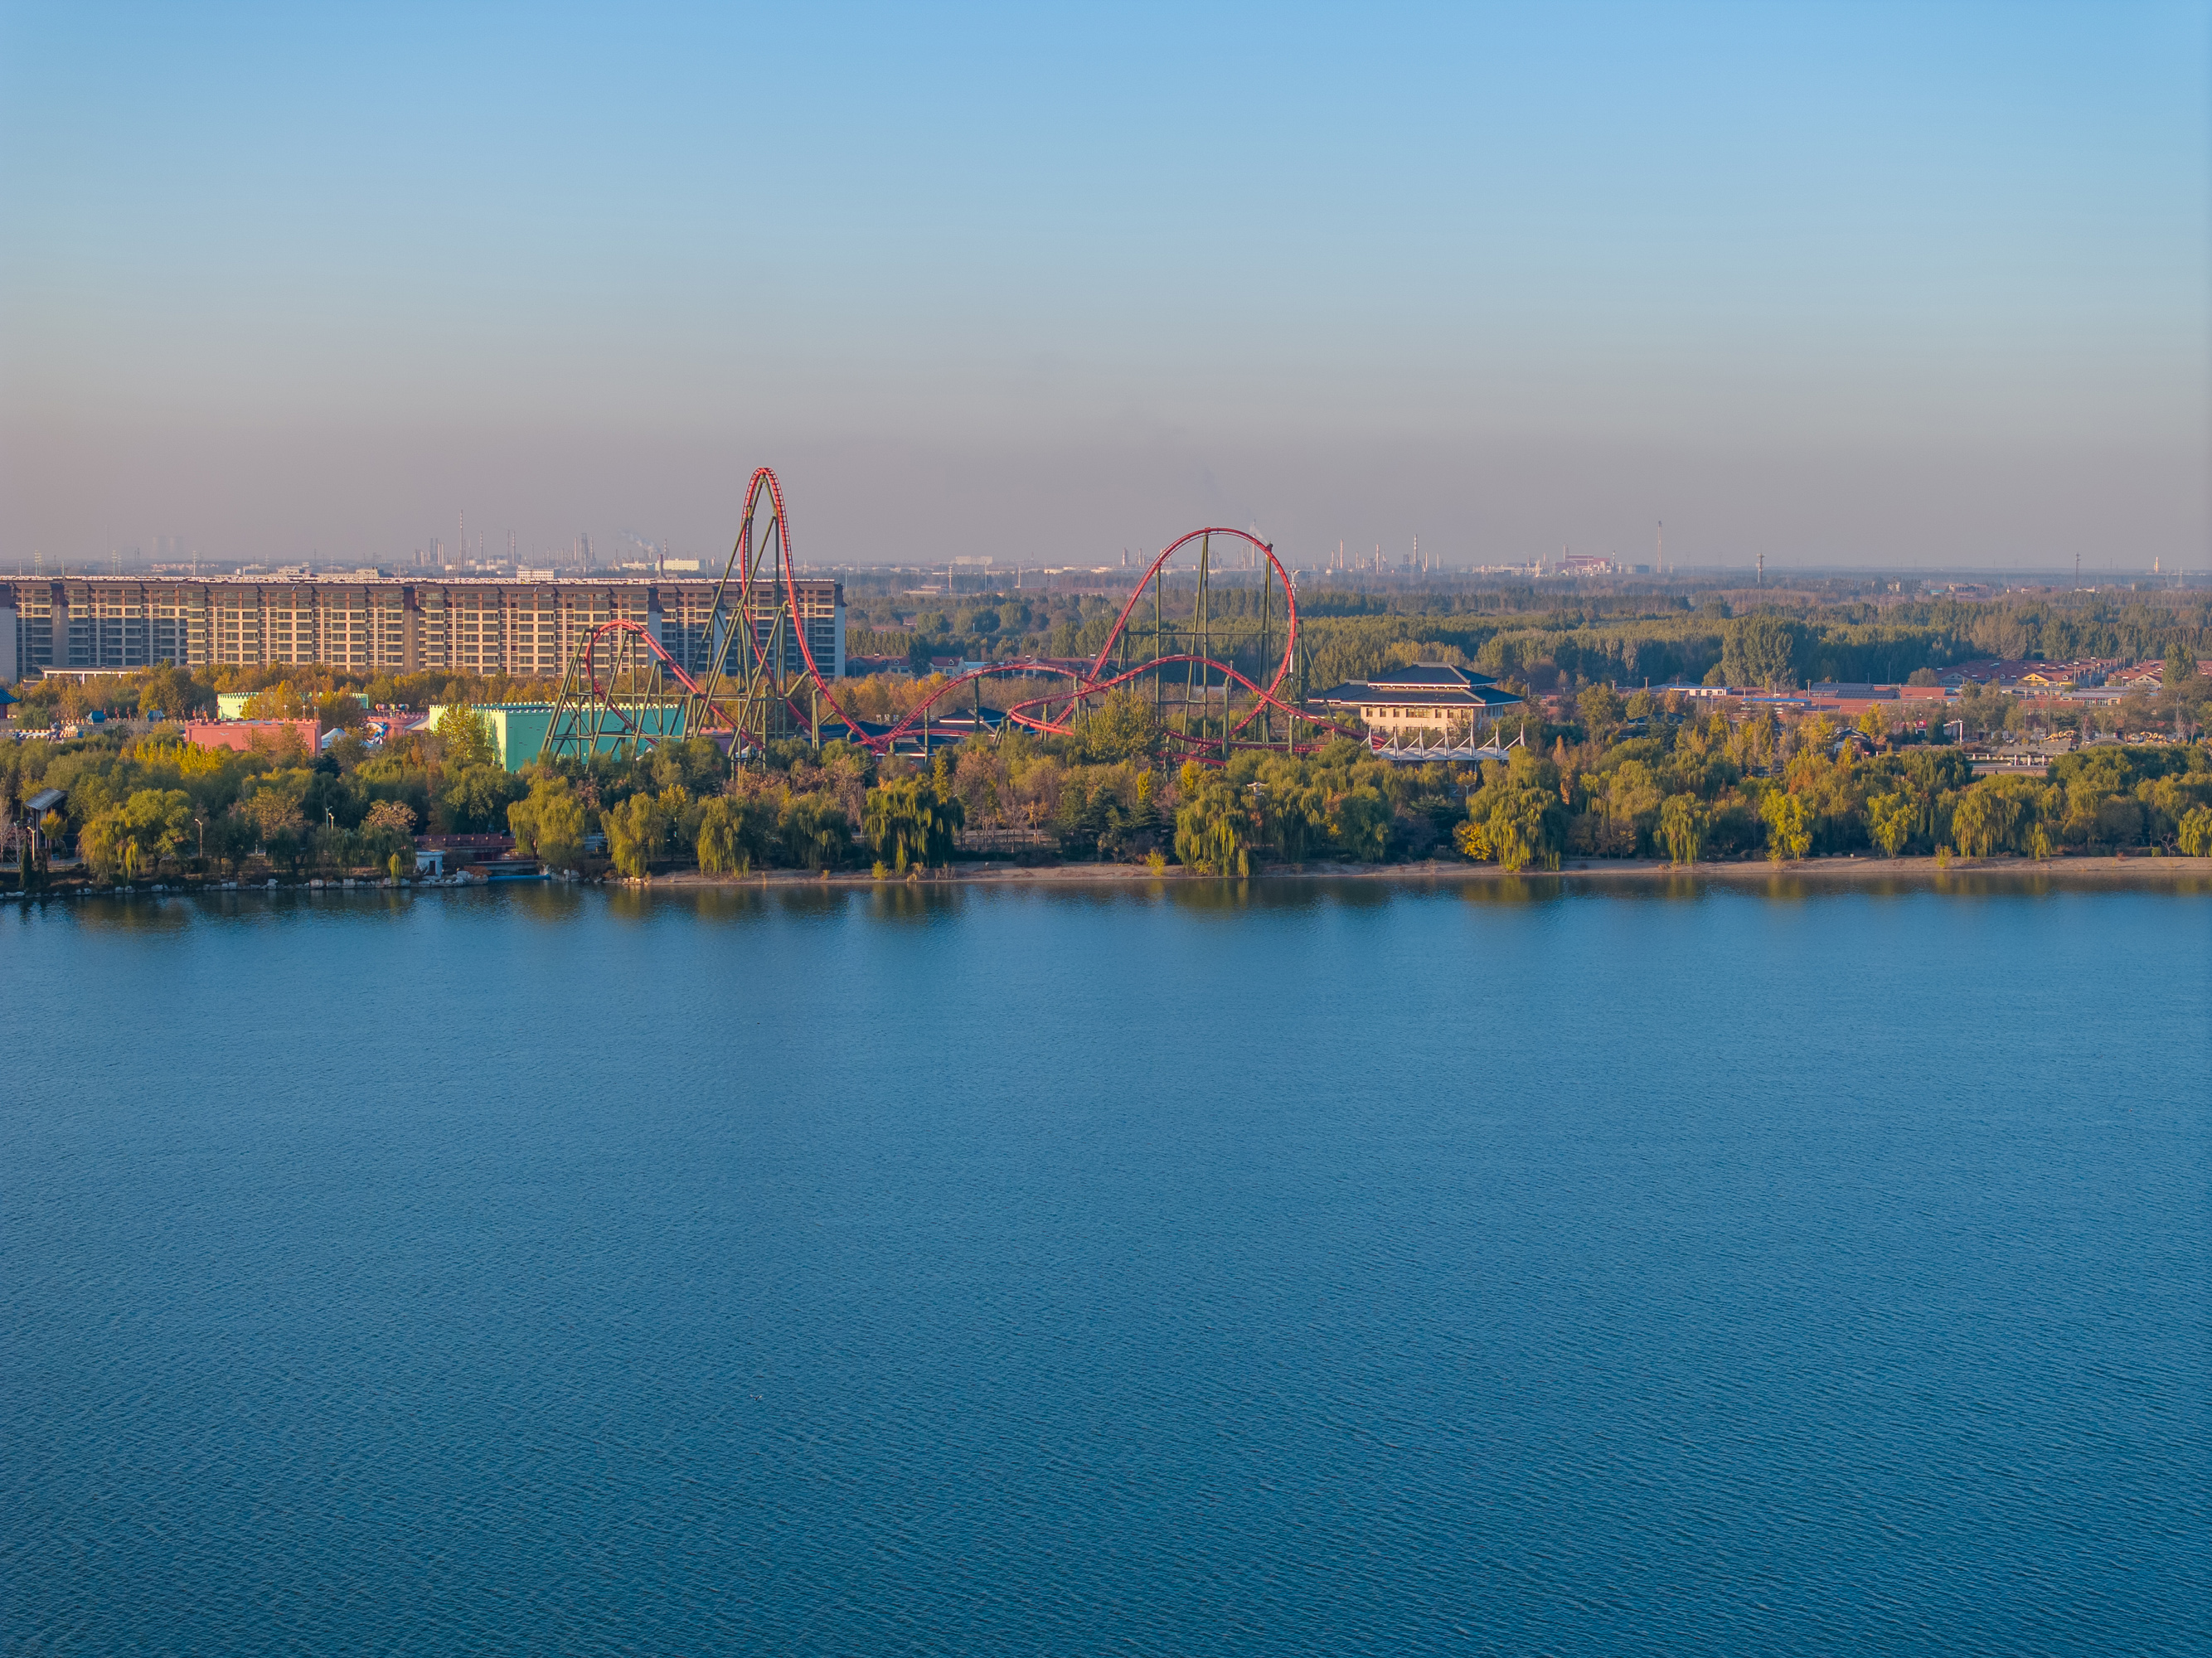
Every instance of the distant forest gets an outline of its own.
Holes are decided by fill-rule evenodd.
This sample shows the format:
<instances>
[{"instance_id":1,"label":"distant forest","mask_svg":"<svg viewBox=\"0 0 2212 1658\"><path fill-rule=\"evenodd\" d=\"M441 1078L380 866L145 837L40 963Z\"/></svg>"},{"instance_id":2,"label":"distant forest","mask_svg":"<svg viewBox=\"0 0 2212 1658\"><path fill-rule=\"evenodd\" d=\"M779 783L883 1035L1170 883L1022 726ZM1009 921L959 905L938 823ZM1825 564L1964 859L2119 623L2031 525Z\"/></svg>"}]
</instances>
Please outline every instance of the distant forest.
<instances>
[{"instance_id":1,"label":"distant forest","mask_svg":"<svg viewBox=\"0 0 2212 1658\"><path fill-rule=\"evenodd\" d=\"M1308 684L1316 689L1418 659L1452 661L1544 693L1605 682L1625 689L1674 683L1781 686L1835 681L1893 683L1976 659L2159 658L2177 645L2202 658L2212 652L2212 597L2201 592L2021 592L1985 599L1733 590L1559 598L1527 585L1487 590L1370 592L1327 586L1298 596ZM986 660L1034 655L1092 655L1105 644L1121 596L1000 592L966 596L950 607L939 598L872 592L848 587L848 650L855 655L905 658L919 667L933 656ZM1210 596L1212 620L1235 636L1223 652L1249 673L1260 666L1258 592L1216 587ZM1188 588L1167 597L1170 624L1189 623L1193 595ZM1270 604L1279 629L1280 591Z\"/></svg>"}]
</instances>

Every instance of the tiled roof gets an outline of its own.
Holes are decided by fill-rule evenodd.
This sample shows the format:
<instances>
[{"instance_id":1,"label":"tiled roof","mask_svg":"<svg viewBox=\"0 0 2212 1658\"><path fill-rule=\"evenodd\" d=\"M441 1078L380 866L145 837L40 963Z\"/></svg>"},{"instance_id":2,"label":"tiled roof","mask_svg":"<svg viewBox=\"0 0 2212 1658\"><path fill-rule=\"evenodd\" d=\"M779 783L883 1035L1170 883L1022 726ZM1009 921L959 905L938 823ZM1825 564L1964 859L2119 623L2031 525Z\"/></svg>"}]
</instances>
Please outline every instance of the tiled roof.
<instances>
[{"instance_id":1,"label":"tiled roof","mask_svg":"<svg viewBox=\"0 0 2212 1658\"><path fill-rule=\"evenodd\" d=\"M1402 706L1456 708L1515 705L1523 699L1492 684L1408 684L1376 682L1347 682L1315 695L1311 700L1326 705L1340 706L1391 704Z\"/></svg>"},{"instance_id":2,"label":"tiled roof","mask_svg":"<svg viewBox=\"0 0 2212 1658\"><path fill-rule=\"evenodd\" d=\"M1497 682L1492 677L1448 664L1419 663L1390 671L1364 683L1378 687L1387 687L1393 695L1401 688L1433 687L1438 688L1492 685Z\"/></svg>"}]
</instances>

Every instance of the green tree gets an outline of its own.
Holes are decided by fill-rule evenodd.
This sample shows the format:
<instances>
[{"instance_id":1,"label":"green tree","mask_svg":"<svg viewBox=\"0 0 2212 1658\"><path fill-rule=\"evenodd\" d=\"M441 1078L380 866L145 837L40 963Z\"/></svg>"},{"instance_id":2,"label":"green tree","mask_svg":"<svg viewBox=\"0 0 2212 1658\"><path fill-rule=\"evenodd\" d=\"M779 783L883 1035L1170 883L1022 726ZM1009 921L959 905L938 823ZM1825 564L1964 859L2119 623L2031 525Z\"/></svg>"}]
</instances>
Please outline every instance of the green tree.
<instances>
[{"instance_id":1,"label":"green tree","mask_svg":"<svg viewBox=\"0 0 2212 1658\"><path fill-rule=\"evenodd\" d=\"M192 812L191 797L182 790L143 789L133 792L123 808L124 828L149 869L176 856L192 833Z\"/></svg>"},{"instance_id":2,"label":"green tree","mask_svg":"<svg viewBox=\"0 0 2212 1658\"><path fill-rule=\"evenodd\" d=\"M2139 803L2127 795L2112 794L2095 802L2092 818L2094 840L2120 848L2136 847L2143 842L2143 810Z\"/></svg>"},{"instance_id":3,"label":"green tree","mask_svg":"<svg viewBox=\"0 0 2212 1658\"><path fill-rule=\"evenodd\" d=\"M1907 789L1872 795L1866 803L1869 836L1888 858L1896 858L1909 841L1924 814L1924 802Z\"/></svg>"},{"instance_id":4,"label":"green tree","mask_svg":"<svg viewBox=\"0 0 2212 1658\"><path fill-rule=\"evenodd\" d=\"M664 791L672 786L682 786L693 795L706 796L717 793L728 774L728 758L714 742L702 737L657 744L647 758L647 766L655 790Z\"/></svg>"},{"instance_id":5,"label":"green tree","mask_svg":"<svg viewBox=\"0 0 2212 1658\"><path fill-rule=\"evenodd\" d=\"M863 834L874 855L902 875L910 865L931 866L949 863L956 835L964 822L964 810L957 793L939 794L934 780L916 775L890 781L867 792L864 800Z\"/></svg>"},{"instance_id":6,"label":"green tree","mask_svg":"<svg viewBox=\"0 0 2212 1658\"><path fill-rule=\"evenodd\" d=\"M1605 785L1601 807L1606 829L1606 850L1625 855L1635 855L1655 833L1662 808L1664 796L1657 777L1644 762L1631 758L1620 762ZM1593 798L1592 810L1599 810L1599 802Z\"/></svg>"},{"instance_id":7,"label":"green tree","mask_svg":"<svg viewBox=\"0 0 2212 1658\"><path fill-rule=\"evenodd\" d=\"M250 814L235 806L211 817L206 822L204 844L209 862L217 869L227 869L234 876L246 859L259 842L259 831Z\"/></svg>"},{"instance_id":8,"label":"green tree","mask_svg":"<svg viewBox=\"0 0 2212 1658\"><path fill-rule=\"evenodd\" d=\"M2163 689L2170 695L2185 694L2195 688L2195 683L2200 677L2198 657L2185 644L2175 643L2168 647L2164 654L2161 683Z\"/></svg>"},{"instance_id":9,"label":"green tree","mask_svg":"<svg viewBox=\"0 0 2212 1658\"><path fill-rule=\"evenodd\" d=\"M143 716L159 712L167 719L182 720L215 708L215 695L212 689L194 680L189 671L167 664L149 672L139 693L138 711Z\"/></svg>"},{"instance_id":10,"label":"green tree","mask_svg":"<svg viewBox=\"0 0 2212 1658\"><path fill-rule=\"evenodd\" d=\"M362 849L361 838L347 829L327 821L322 825L311 827L307 838L308 859L313 866L327 870L351 867Z\"/></svg>"},{"instance_id":11,"label":"green tree","mask_svg":"<svg viewBox=\"0 0 2212 1658\"><path fill-rule=\"evenodd\" d=\"M1556 790L1508 781L1481 790L1469 803L1470 817L1455 830L1455 843L1464 854L1479 861L1494 860L1507 872L1517 872L1533 864L1553 871L1559 865L1565 839L1565 810Z\"/></svg>"},{"instance_id":12,"label":"green tree","mask_svg":"<svg viewBox=\"0 0 2212 1658\"><path fill-rule=\"evenodd\" d=\"M443 710L435 730L441 743L444 767L448 773L464 772L475 768L497 768L498 758L488 720L467 705L456 704Z\"/></svg>"},{"instance_id":13,"label":"green tree","mask_svg":"<svg viewBox=\"0 0 2212 1658\"><path fill-rule=\"evenodd\" d=\"M395 857L411 867L415 848L412 835L389 814L380 817L373 814L353 835L348 855L349 863L384 867ZM380 805L394 805L398 803L384 802Z\"/></svg>"},{"instance_id":14,"label":"green tree","mask_svg":"<svg viewBox=\"0 0 2212 1658\"><path fill-rule=\"evenodd\" d=\"M646 876L650 862L663 854L673 823L658 796L641 792L605 813L610 858L619 872L634 879Z\"/></svg>"},{"instance_id":15,"label":"green tree","mask_svg":"<svg viewBox=\"0 0 2212 1658\"><path fill-rule=\"evenodd\" d=\"M587 823L586 808L567 780L556 773L541 772L532 780L528 797L508 806L507 817L520 854L534 857L553 869L574 870L581 867Z\"/></svg>"},{"instance_id":16,"label":"green tree","mask_svg":"<svg viewBox=\"0 0 2212 1658\"><path fill-rule=\"evenodd\" d=\"M1269 756L1263 762L1260 779L1262 831L1286 862L1304 862L1331 833L1330 802L1327 789L1310 780L1305 762L1289 756ZM1142 791L1141 785L1149 780L1150 773L1140 779L1140 799L1148 799Z\"/></svg>"},{"instance_id":17,"label":"green tree","mask_svg":"<svg viewBox=\"0 0 2212 1658\"><path fill-rule=\"evenodd\" d=\"M1667 797L1659 813L1658 838L1672 862L1681 866L1697 863L1709 823L1709 813L1694 795L1684 792Z\"/></svg>"},{"instance_id":18,"label":"green tree","mask_svg":"<svg viewBox=\"0 0 2212 1658\"><path fill-rule=\"evenodd\" d=\"M783 804L778 817L777 834L791 862L815 870L836 866L844 861L852 841L849 822L843 810L827 794L806 793L793 796Z\"/></svg>"},{"instance_id":19,"label":"green tree","mask_svg":"<svg viewBox=\"0 0 2212 1658\"><path fill-rule=\"evenodd\" d=\"M2010 729L2015 717L2015 700L1994 688L1970 683L1962 688L1959 702L1953 705L1966 732L1990 736Z\"/></svg>"},{"instance_id":20,"label":"green tree","mask_svg":"<svg viewBox=\"0 0 2212 1658\"><path fill-rule=\"evenodd\" d=\"M508 807L526 793L528 786L523 779L496 765L471 764L456 772L450 765L447 774L448 780L439 799L447 821L456 833L489 833L507 818Z\"/></svg>"},{"instance_id":21,"label":"green tree","mask_svg":"<svg viewBox=\"0 0 2212 1658\"><path fill-rule=\"evenodd\" d=\"M2212 807L2199 805L2190 810L2180 820L2178 838L2179 849L2184 855L2194 858L2212 857Z\"/></svg>"},{"instance_id":22,"label":"green tree","mask_svg":"<svg viewBox=\"0 0 2212 1658\"><path fill-rule=\"evenodd\" d=\"M1362 782L1345 791L1333 800L1330 815L1330 832L1349 856L1359 862L1378 863L1386 857L1395 814L1389 799L1376 786Z\"/></svg>"},{"instance_id":23,"label":"green tree","mask_svg":"<svg viewBox=\"0 0 2212 1658\"><path fill-rule=\"evenodd\" d=\"M253 693L246 698L241 711L245 718L251 720L297 720L310 717L314 712L312 698L288 679Z\"/></svg>"},{"instance_id":24,"label":"green tree","mask_svg":"<svg viewBox=\"0 0 2212 1658\"><path fill-rule=\"evenodd\" d=\"M2008 845L2017 821L2017 799L1987 786L1985 782L1965 791L1953 813L1953 837L1960 852L1966 856L1988 856Z\"/></svg>"},{"instance_id":25,"label":"green tree","mask_svg":"<svg viewBox=\"0 0 2212 1658\"><path fill-rule=\"evenodd\" d=\"M1760 802L1760 815L1768 829L1769 858L1774 861L1796 861L1805 857L1811 845L1810 814L1802 797L1778 789L1770 790Z\"/></svg>"},{"instance_id":26,"label":"green tree","mask_svg":"<svg viewBox=\"0 0 2212 1658\"><path fill-rule=\"evenodd\" d=\"M252 833L253 841L274 864L295 871L307 849L307 825L297 793L289 784L295 778L303 789L306 774L298 772L266 775L254 791L242 798L237 807Z\"/></svg>"},{"instance_id":27,"label":"green tree","mask_svg":"<svg viewBox=\"0 0 2212 1658\"><path fill-rule=\"evenodd\" d=\"M1590 738L1601 741L1621 724L1625 712L1622 699L1610 684L1593 683L1584 688L1577 698L1577 708L1583 726Z\"/></svg>"},{"instance_id":28,"label":"green tree","mask_svg":"<svg viewBox=\"0 0 2212 1658\"><path fill-rule=\"evenodd\" d=\"M1179 860L1194 870L1210 874L1242 877L1249 875L1251 822L1240 792L1218 773L1200 773L1194 789L1188 780L1196 768L1186 764L1182 802L1176 813L1175 849Z\"/></svg>"},{"instance_id":29,"label":"green tree","mask_svg":"<svg viewBox=\"0 0 2212 1658\"><path fill-rule=\"evenodd\" d=\"M753 802L720 795L706 801L699 815L695 854L702 874L743 874L749 872L767 826L760 822L762 810Z\"/></svg>"},{"instance_id":30,"label":"green tree","mask_svg":"<svg viewBox=\"0 0 2212 1658\"><path fill-rule=\"evenodd\" d=\"M97 882L105 883L113 880L123 867L125 848L131 844L120 808L109 808L87 821L78 833L78 856Z\"/></svg>"},{"instance_id":31,"label":"green tree","mask_svg":"<svg viewBox=\"0 0 2212 1658\"><path fill-rule=\"evenodd\" d=\"M1085 754L1097 762L1109 763L1146 758L1153 752L1160 738L1155 708L1150 699L1126 687L1109 693L1088 716L1082 740Z\"/></svg>"},{"instance_id":32,"label":"green tree","mask_svg":"<svg viewBox=\"0 0 2212 1658\"><path fill-rule=\"evenodd\" d=\"M365 726L368 713L356 695L337 690L314 698L313 711L322 729L356 732Z\"/></svg>"},{"instance_id":33,"label":"green tree","mask_svg":"<svg viewBox=\"0 0 2212 1658\"><path fill-rule=\"evenodd\" d=\"M1725 684L1784 689L1795 683L1793 665L1801 633L1796 624L1780 617L1757 616L1735 619L1723 629L1722 668Z\"/></svg>"}]
</instances>

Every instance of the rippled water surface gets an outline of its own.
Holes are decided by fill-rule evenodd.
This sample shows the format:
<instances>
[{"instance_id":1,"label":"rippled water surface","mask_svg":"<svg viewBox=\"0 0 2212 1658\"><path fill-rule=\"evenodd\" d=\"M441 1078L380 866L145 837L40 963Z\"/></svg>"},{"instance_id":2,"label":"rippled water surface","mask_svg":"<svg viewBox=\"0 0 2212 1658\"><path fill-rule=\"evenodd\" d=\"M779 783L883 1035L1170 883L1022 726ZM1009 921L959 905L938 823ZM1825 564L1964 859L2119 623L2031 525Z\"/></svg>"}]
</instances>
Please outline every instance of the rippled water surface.
<instances>
[{"instance_id":1,"label":"rippled water surface","mask_svg":"<svg viewBox=\"0 0 2212 1658\"><path fill-rule=\"evenodd\" d=\"M2204 1652L2212 1643L2212 898L2159 892L1595 892L1543 884L1434 891L1370 886L654 897L537 890L422 899L155 900L0 910L0 1650L30 1652Z\"/></svg>"}]
</instances>

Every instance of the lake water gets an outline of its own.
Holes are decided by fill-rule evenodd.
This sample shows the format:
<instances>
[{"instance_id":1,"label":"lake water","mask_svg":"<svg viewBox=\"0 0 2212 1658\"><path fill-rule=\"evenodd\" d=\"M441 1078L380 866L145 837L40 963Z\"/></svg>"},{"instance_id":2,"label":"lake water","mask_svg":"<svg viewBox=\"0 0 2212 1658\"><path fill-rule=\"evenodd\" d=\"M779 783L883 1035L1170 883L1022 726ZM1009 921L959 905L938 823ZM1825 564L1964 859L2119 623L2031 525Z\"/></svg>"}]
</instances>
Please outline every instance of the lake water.
<instances>
[{"instance_id":1,"label":"lake water","mask_svg":"<svg viewBox=\"0 0 2212 1658\"><path fill-rule=\"evenodd\" d=\"M1370 884L654 896L542 889L445 896L141 900L0 909L0 1649L11 1652L1050 1653L2200 1652L2212 1638L2212 896L2164 891L1584 889L1549 882L1431 890Z\"/></svg>"}]
</instances>

